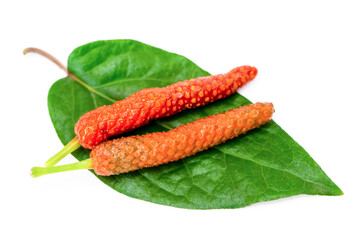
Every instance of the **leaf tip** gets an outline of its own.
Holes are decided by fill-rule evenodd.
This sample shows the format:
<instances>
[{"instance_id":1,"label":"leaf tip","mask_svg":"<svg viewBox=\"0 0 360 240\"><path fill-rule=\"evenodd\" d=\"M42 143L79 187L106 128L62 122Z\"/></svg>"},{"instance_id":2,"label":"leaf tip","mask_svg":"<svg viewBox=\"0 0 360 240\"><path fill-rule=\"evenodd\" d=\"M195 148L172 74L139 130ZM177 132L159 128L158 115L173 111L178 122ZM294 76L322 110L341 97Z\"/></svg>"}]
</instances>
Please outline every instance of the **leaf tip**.
<instances>
[{"instance_id":1,"label":"leaf tip","mask_svg":"<svg viewBox=\"0 0 360 240\"><path fill-rule=\"evenodd\" d=\"M340 196L344 195L344 192L339 188L341 187L338 187L334 182L335 187L334 185L333 192L333 194L331 195L336 196Z\"/></svg>"},{"instance_id":2,"label":"leaf tip","mask_svg":"<svg viewBox=\"0 0 360 240\"><path fill-rule=\"evenodd\" d=\"M336 196L340 196L344 195L344 193L339 187L335 185L335 189L334 187L331 194L328 195Z\"/></svg>"},{"instance_id":3,"label":"leaf tip","mask_svg":"<svg viewBox=\"0 0 360 240\"><path fill-rule=\"evenodd\" d=\"M337 196L341 196L345 194L344 193L339 187L337 194Z\"/></svg>"}]
</instances>

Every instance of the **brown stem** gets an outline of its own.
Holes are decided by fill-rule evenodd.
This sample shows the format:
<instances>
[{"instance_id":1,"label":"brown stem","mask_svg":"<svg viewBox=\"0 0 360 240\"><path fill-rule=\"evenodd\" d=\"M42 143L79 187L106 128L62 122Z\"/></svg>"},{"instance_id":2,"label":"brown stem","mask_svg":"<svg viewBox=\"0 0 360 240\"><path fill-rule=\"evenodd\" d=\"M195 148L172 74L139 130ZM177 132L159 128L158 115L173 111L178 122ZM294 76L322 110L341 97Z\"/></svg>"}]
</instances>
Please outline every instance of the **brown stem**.
<instances>
[{"instance_id":1,"label":"brown stem","mask_svg":"<svg viewBox=\"0 0 360 240\"><path fill-rule=\"evenodd\" d=\"M66 67L58 60L53 56L46 52L40 49L36 48L26 48L25 50L24 48L23 54L25 55L30 52L36 53L41 55L50 60L53 62L64 71L68 76L69 74Z\"/></svg>"},{"instance_id":2,"label":"brown stem","mask_svg":"<svg viewBox=\"0 0 360 240\"><path fill-rule=\"evenodd\" d=\"M23 50L24 55L30 52L36 53L41 55L55 63L58 66L66 73L68 77L74 80L86 88L90 91L104 98L113 103L117 101L116 100L109 97L96 90L91 86L87 84L74 75L68 72L67 68L58 60L50 54L40 49L36 48L27 48Z\"/></svg>"}]
</instances>

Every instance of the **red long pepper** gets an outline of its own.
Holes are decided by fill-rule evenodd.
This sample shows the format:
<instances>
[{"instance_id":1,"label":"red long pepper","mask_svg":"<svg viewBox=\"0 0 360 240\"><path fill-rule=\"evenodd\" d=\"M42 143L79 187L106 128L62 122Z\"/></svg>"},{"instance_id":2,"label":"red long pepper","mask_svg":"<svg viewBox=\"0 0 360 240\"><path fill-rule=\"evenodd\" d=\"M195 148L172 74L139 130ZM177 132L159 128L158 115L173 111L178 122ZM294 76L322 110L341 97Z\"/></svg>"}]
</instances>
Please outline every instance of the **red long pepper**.
<instances>
[{"instance_id":1,"label":"red long pepper","mask_svg":"<svg viewBox=\"0 0 360 240\"><path fill-rule=\"evenodd\" d=\"M188 108L194 108L226 97L236 92L236 90L255 78L257 71L256 67L246 66L242 66L232 69L229 73L191 79L180 82L161 88L151 88L142 90L131 95L125 99L117 102L109 106L103 106L84 114L75 125L75 132L77 136L70 142L58 153L47 161L46 166L53 166L66 155L80 147L80 143L83 147L91 149L108 138L134 129L144 125L151 120L169 116L182 111Z\"/></svg>"}]
</instances>

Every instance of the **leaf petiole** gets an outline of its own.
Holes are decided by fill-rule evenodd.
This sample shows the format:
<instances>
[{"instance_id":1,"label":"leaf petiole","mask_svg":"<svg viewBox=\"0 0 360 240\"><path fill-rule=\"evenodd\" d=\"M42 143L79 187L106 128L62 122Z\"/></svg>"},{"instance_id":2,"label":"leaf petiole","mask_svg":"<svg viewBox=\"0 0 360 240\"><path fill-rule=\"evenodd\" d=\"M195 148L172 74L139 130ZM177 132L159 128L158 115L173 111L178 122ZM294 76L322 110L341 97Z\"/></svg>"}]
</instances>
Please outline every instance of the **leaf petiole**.
<instances>
[{"instance_id":1,"label":"leaf petiole","mask_svg":"<svg viewBox=\"0 0 360 240\"><path fill-rule=\"evenodd\" d=\"M64 71L67 75L67 76L80 84L86 88L90 91L104 98L113 103L117 102L116 101L116 100L112 98L107 96L96 90L91 86L87 84L74 75L68 72L67 68L57 59L55 57L48 53L43 50L36 48L31 47L23 50L23 54L25 55L28 53L35 53L39 54L48 59L54 63Z\"/></svg>"},{"instance_id":2,"label":"leaf petiole","mask_svg":"<svg viewBox=\"0 0 360 240\"><path fill-rule=\"evenodd\" d=\"M50 167L33 167L31 170L31 176L35 178L43 175L61 172L76 170L87 169L92 169L92 159L91 158L75 163L58 166Z\"/></svg>"},{"instance_id":3,"label":"leaf petiole","mask_svg":"<svg viewBox=\"0 0 360 240\"><path fill-rule=\"evenodd\" d=\"M67 74L69 74L67 69L60 61L50 54L40 49L36 48L34 48L30 47L23 50L23 54L26 55L28 53L36 53L41 55L50 60L63 70Z\"/></svg>"}]
</instances>

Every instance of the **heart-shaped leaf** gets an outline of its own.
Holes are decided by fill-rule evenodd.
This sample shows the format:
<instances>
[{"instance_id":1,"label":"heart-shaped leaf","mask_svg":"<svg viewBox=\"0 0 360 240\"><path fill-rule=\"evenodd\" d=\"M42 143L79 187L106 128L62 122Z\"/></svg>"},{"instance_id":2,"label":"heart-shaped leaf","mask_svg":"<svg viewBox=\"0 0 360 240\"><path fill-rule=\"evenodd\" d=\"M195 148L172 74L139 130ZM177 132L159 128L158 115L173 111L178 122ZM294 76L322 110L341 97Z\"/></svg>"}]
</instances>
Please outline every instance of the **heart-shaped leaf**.
<instances>
[{"instance_id":1,"label":"heart-shaped leaf","mask_svg":"<svg viewBox=\"0 0 360 240\"><path fill-rule=\"evenodd\" d=\"M210 149L179 161L156 167L110 177L96 176L102 181L115 190L128 196L160 204L184 208L198 209L231 208L243 207L261 201L266 201L299 194L341 195L342 191L332 182L303 148L297 143L273 121L253 131ZM57 133L64 145L74 138L74 125L82 114L102 105L110 104L144 88L162 87L178 81L208 75L208 73L186 58L133 40L112 40L92 42L74 50L68 58L68 71L90 87L85 87L69 77L61 79L54 83L49 92L48 101L49 112ZM149 132L168 130L180 125L250 103L247 99L238 94L206 106L186 111L171 117L154 121L147 125L128 134L143 134ZM89 150L82 148L73 153L78 160L89 158Z\"/></svg>"}]
</instances>

